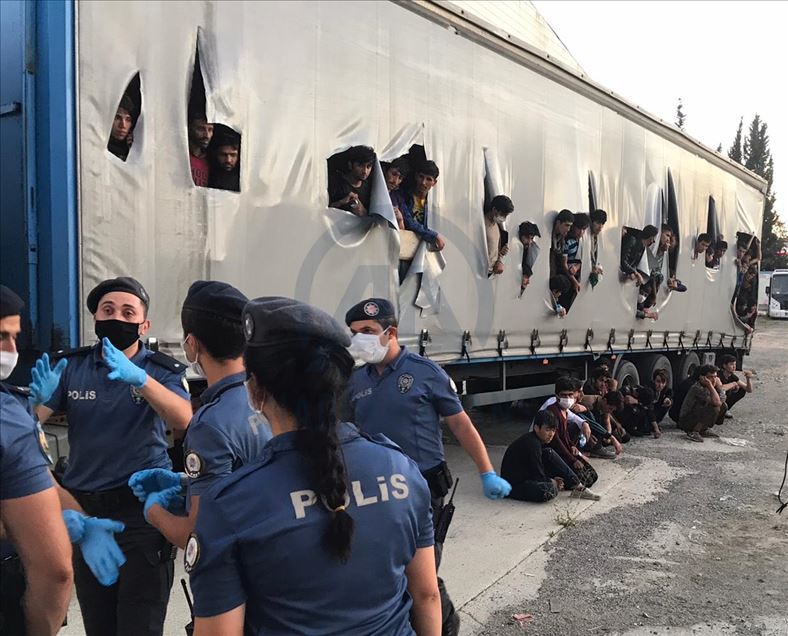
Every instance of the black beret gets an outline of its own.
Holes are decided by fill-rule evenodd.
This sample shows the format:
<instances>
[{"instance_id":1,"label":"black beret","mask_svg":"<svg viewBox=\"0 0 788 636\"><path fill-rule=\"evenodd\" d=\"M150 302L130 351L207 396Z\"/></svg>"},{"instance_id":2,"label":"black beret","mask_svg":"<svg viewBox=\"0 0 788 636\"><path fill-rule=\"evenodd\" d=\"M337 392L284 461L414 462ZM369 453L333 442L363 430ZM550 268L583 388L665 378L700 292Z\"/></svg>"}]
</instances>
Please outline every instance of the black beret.
<instances>
[{"instance_id":1,"label":"black beret","mask_svg":"<svg viewBox=\"0 0 788 636\"><path fill-rule=\"evenodd\" d=\"M149 295L141 284L135 279L131 277L117 277L117 278L106 280L98 284L88 295L86 303L87 307L91 314L95 314L98 308L99 303L102 297L111 292L125 292L133 295L140 299L147 311L150 301Z\"/></svg>"},{"instance_id":2,"label":"black beret","mask_svg":"<svg viewBox=\"0 0 788 636\"><path fill-rule=\"evenodd\" d=\"M345 317L345 323L349 326L352 322L364 320L382 320L396 318L396 314L393 304L388 300L381 298L369 298L358 303L349 309Z\"/></svg>"},{"instance_id":3,"label":"black beret","mask_svg":"<svg viewBox=\"0 0 788 636\"><path fill-rule=\"evenodd\" d=\"M538 227L535 223L529 221L525 221L519 225L518 232L519 236L535 236L542 237Z\"/></svg>"},{"instance_id":4,"label":"black beret","mask_svg":"<svg viewBox=\"0 0 788 636\"><path fill-rule=\"evenodd\" d=\"M0 318L4 318L8 316L21 315L24 303L20 297L13 291L4 285L0 285Z\"/></svg>"},{"instance_id":5,"label":"black beret","mask_svg":"<svg viewBox=\"0 0 788 636\"><path fill-rule=\"evenodd\" d=\"M249 301L243 310L244 332L248 346L263 346L275 343L283 338L316 338L326 340L344 347L350 346L350 335L348 330L327 313L311 305L285 297L261 297Z\"/></svg>"},{"instance_id":6,"label":"black beret","mask_svg":"<svg viewBox=\"0 0 788 636\"><path fill-rule=\"evenodd\" d=\"M242 318L242 312L249 299L240 291L227 283L216 281L205 281L201 280L193 283L190 287L182 308L216 315L240 323Z\"/></svg>"}]
</instances>

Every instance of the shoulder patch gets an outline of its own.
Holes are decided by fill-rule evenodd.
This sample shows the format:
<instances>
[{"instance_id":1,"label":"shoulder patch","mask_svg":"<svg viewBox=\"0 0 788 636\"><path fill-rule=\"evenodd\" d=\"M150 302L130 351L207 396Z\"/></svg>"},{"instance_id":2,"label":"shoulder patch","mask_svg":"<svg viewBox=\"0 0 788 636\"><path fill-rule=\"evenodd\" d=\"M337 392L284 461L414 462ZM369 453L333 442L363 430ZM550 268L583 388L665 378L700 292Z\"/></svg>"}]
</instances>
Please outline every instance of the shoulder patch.
<instances>
[{"instance_id":1,"label":"shoulder patch","mask_svg":"<svg viewBox=\"0 0 788 636\"><path fill-rule=\"evenodd\" d=\"M49 355L52 360L63 358L73 357L74 356L85 355L90 352L94 349L96 345L91 345L73 349L59 350Z\"/></svg>"},{"instance_id":2,"label":"shoulder patch","mask_svg":"<svg viewBox=\"0 0 788 636\"><path fill-rule=\"evenodd\" d=\"M184 568L187 573L191 572L198 561L200 556L200 546L196 534L192 533L189 537L184 552Z\"/></svg>"},{"instance_id":3,"label":"shoulder patch","mask_svg":"<svg viewBox=\"0 0 788 636\"><path fill-rule=\"evenodd\" d=\"M38 422L36 422L36 433L41 451L44 456L50 465L54 463L51 456L45 432L43 430L42 425Z\"/></svg>"},{"instance_id":4,"label":"shoulder patch","mask_svg":"<svg viewBox=\"0 0 788 636\"><path fill-rule=\"evenodd\" d=\"M175 373L184 373L187 367L181 362L175 358L163 353L159 351L155 351L146 359L158 365Z\"/></svg>"},{"instance_id":5,"label":"shoulder patch","mask_svg":"<svg viewBox=\"0 0 788 636\"><path fill-rule=\"evenodd\" d=\"M202 459L198 453L190 450L185 453L184 460L184 466L186 475L191 478L198 478L201 474L203 466Z\"/></svg>"}]
</instances>

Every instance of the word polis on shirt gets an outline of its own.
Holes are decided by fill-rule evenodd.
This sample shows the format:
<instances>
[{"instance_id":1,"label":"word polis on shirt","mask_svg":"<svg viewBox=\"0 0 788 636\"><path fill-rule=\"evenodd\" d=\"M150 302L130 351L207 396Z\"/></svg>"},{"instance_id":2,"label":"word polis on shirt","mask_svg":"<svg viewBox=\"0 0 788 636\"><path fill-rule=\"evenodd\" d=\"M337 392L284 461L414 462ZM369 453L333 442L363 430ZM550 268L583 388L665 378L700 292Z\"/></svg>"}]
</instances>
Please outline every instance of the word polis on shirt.
<instances>
[{"instance_id":1,"label":"word polis on shirt","mask_svg":"<svg viewBox=\"0 0 788 636\"><path fill-rule=\"evenodd\" d=\"M377 476L377 488L374 494L363 492L360 481L352 481L351 486L351 493L346 494L345 501L345 506L350 506L352 500L357 507L362 507L388 501L392 498L399 500L407 499L409 490L406 478L403 474L393 474L387 479L383 476ZM308 489L290 492L290 495L296 519L305 519L307 508L316 504L318 500L315 492Z\"/></svg>"}]
</instances>

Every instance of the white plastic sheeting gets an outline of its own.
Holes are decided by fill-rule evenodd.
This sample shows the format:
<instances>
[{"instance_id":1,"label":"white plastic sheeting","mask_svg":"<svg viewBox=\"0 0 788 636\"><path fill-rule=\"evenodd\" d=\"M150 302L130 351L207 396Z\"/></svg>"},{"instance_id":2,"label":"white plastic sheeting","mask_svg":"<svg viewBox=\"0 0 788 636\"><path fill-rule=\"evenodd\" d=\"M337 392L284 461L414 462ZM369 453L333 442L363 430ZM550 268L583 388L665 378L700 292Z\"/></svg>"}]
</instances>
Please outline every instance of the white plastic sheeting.
<instances>
[{"instance_id":1,"label":"white plastic sheeting","mask_svg":"<svg viewBox=\"0 0 788 636\"><path fill-rule=\"evenodd\" d=\"M471 357L485 357L495 352L498 330L506 330L511 354L527 354L532 329L539 330L544 352L556 350L560 331L567 329L567 351L582 351L587 329L595 329L594 350L604 350L609 329L616 328L619 345L631 328L638 332L633 346L643 346L647 330L668 331L674 346L680 331L740 334L728 310L735 283L732 249L718 272L690 261L693 235L705 227L708 195L716 197L721 231L732 244L737 230L757 231L761 224L762 195L730 174L564 87L389 2L80 2L78 11L80 183L83 297L102 278L124 274L137 276L152 295L153 334L173 344L180 340L179 308L191 281L203 277L229 281L251 296L282 294L307 300L342 318L349 305L370 294L399 300L402 338L411 344L423 328L433 339L427 351L441 361L459 357L463 331L472 333ZM448 239L442 254L422 249L401 289L397 284L398 235L383 199L377 213L364 219L327 207L327 157L353 144L372 145L384 160L403 154L412 143L421 143L442 171L429 201L430 225ZM636 287L621 284L617 275L622 225L641 227L650 220L649 187L665 188L668 167L676 182L682 243L677 275L690 288L686 294L661 294L658 323L635 320ZM557 209L587 210L589 170L597 177L599 205L610 217L600 241L600 261L606 274L593 290L587 283L588 263L584 264L583 288L566 320L548 315L545 307L549 262L547 257L552 221ZM189 171L186 114L197 32L210 118L242 133L240 194L194 187ZM504 274L487 279L481 223L486 151L494 160L500 185L516 204L509 224L511 247ZM144 107L126 163L107 153L106 143L116 105L130 77L140 71ZM529 287L519 299L521 249L514 228L525 219L540 225L542 251ZM92 333L89 316L83 317L84 335ZM374 172L378 193L383 175Z\"/></svg>"}]
</instances>

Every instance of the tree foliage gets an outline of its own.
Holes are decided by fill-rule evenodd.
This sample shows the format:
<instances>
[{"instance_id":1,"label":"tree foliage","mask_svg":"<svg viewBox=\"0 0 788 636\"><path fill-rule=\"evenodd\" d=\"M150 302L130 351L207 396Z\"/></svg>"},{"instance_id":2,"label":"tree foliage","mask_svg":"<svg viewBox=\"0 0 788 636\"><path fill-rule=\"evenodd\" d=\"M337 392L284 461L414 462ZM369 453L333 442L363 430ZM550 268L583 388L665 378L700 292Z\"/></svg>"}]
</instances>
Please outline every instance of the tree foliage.
<instances>
[{"instance_id":1,"label":"tree foliage","mask_svg":"<svg viewBox=\"0 0 788 636\"><path fill-rule=\"evenodd\" d=\"M681 98L679 98L676 110L676 119L675 123L678 128L683 130L685 123L686 119L686 115L683 109L683 103Z\"/></svg>"},{"instance_id":2,"label":"tree foliage","mask_svg":"<svg viewBox=\"0 0 788 636\"><path fill-rule=\"evenodd\" d=\"M740 120L733 143L728 152L730 158L742 164L748 169L765 179L767 183L767 190L765 196L762 235L762 269L769 270L788 267L788 257L779 255L788 241L785 226L775 210L776 196L772 189L774 172L773 158L769 147L768 126L757 113L751 122L746 139L742 139L744 121Z\"/></svg>"}]
</instances>

